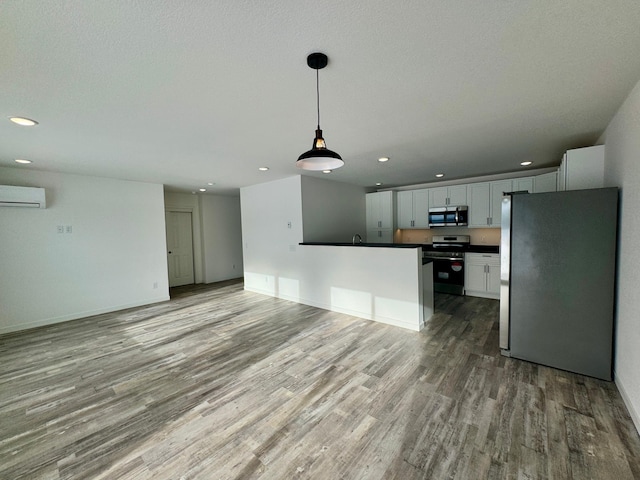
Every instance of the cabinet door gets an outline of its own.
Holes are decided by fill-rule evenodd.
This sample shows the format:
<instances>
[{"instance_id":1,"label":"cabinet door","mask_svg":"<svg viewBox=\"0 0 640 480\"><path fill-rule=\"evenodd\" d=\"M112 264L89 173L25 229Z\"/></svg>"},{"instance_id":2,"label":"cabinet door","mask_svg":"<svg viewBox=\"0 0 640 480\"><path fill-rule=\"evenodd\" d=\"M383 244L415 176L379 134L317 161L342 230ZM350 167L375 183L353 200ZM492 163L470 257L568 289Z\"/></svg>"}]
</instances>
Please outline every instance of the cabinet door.
<instances>
[{"instance_id":1,"label":"cabinet door","mask_svg":"<svg viewBox=\"0 0 640 480\"><path fill-rule=\"evenodd\" d=\"M477 263L473 261L465 261L465 291L486 292L486 265L482 262Z\"/></svg>"},{"instance_id":2,"label":"cabinet door","mask_svg":"<svg viewBox=\"0 0 640 480\"><path fill-rule=\"evenodd\" d=\"M495 227L501 227L502 201L505 192L509 192L512 191L512 180L502 180L500 181L490 182L491 194L491 213L490 217L491 219L490 226Z\"/></svg>"},{"instance_id":3,"label":"cabinet door","mask_svg":"<svg viewBox=\"0 0 640 480\"><path fill-rule=\"evenodd\" d=\"M394 228L394 217L395 215L393 197L394 192L390 191L385 192L378 192L377 194L380 198L380 214L381 228L386 229L390 229Z\"/></svg>"},{"instance_id":4,"label":"cabinet door","mask_svg":"<svg viewBox=\"0 0 640 480\"><path fill-rule=\"evenodd\" d=\"M486 227L489 225L490 209L490 186L488 182L481 183L476 183L468 185L469 224L469 227Z\"/></svg>"},{"instance_id":5,"label":"cabinet door","mask_svg":"<svg viewBox=\"0 0 640 480\"><path fill-rule=\"evenodd\" d=\"M429 207L441 207L447 205L448 193L448 187L438 187L429 189Z\"/></svg>"},{"instance_id":6,"label":"cabinet door","mask_svg":"<svg viewBox=\"0 0 640 480\"><path fill-rule=\"evenodd\" d=\"M566 190L600 188L604 186L604 145L588 147L570 150L566 152L565 179Z\"/></svg>"},{"instance_id":7,"label":"cabinet door","mask_svg":"<svg viewBox=\"0 0 640 480\"><path fill-rule=\"evenodd\" d=\"M380 243L393 243L393 230L380 230L379 233L377 242Z\"/></svg>"},{"instance_id":8,"label":"cabinet door","mask_svg":"<svg viewBox=\"0 0 640 480\"><path fill-rule=\"evenodd\" d=\"M414 228L414 223L415 219L414 212L414 191L401 191L397 193L397 208L398 228L405 229Z\"/></svg>"},{"instance_id":9,"label":"cabinet door","mask_svg":"<svg viewBox=\"0 0 640 480\"><path fill-rule=\"evenodd\" d=\"M551 172L546 174L540 175L534 177L534 193L556 192L557 186L557 172Z\"/></svg>"},{"instance_id":10,"label":"cabinet door","mask_svg":"<svg viewBox=\"0 0 640 480\"><path fill-rule=\"evenodd\" d=\"M378 229L374 230L367 230L366 237L366 243L393 243L393 230L387 229Z\"/></svg>"},{"instance_id":11,"label":"cabinet door","mask_svg":"<svg viewBox=\"0 0 640 480\"><path fill-rule=\"evenodd\" d=\"M467 205L467 185L462 185L450 186L448 190L449 204L455 206Z\"/></svg>"},{"instance_id":12,"label":"cabinet door","mask_svg":"<svg viewBox=\"0 0 640 480\"><path fill-rule=\"evenodd\" d=\"M368 231L376 229L380 226L378 224L379 212L379 197L377 197L375 193L366 194L366 227Z\"/></svg>"},{"instance_id":13,"label":"cabinet door","mask_svg":"<svg viewBox=\"0 0 640 480\"><path fill-rule=\"evenodd\" d=\"M428 221L429 197L429 189L413 190L413 203L414 221L414 225L416 228L427 229L429 228Z\"/></svg>"},{"instance_id":14,"label":"cabinet door","mask_svg":"<svg viewBox=\"0 0 640 480\"><path fill-rule=\"evenodd\" d=\"M516 192L525 191L529 193L534 193L534 177L522 177L513 179L512 184L512 190Z\"/></svg>"},{"instance_id":15,"label":"cabinet door","mask_svg":"<svg viewBox=\"0 0 640 480\"><path fill-rule=\"evenodd\" d=\"M500 290L500 266L498 262L498 265L488 264L487 283L487 293L491 294L499 298Z\"/></svg>"}]
</instances>

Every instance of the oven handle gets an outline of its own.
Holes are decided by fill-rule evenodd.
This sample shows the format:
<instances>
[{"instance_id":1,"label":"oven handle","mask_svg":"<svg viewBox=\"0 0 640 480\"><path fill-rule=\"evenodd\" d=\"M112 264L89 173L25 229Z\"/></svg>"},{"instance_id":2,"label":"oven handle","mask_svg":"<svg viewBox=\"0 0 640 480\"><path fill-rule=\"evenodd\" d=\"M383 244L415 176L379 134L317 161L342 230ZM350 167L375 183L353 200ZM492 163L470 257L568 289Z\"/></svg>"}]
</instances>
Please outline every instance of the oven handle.
<instances>
[{"instance_id":1,"label":"oven handle","mask_svg":"<svg viewBox=\"0 0 640 480\"><path fill-rule=\"evenodd\" d=\"M440 257L426 256L423 258L426 258L434 260L444 260L457 261L461 263L464 263L464 259L463 258L455 257Z\"/></svg>"}]
</instances>

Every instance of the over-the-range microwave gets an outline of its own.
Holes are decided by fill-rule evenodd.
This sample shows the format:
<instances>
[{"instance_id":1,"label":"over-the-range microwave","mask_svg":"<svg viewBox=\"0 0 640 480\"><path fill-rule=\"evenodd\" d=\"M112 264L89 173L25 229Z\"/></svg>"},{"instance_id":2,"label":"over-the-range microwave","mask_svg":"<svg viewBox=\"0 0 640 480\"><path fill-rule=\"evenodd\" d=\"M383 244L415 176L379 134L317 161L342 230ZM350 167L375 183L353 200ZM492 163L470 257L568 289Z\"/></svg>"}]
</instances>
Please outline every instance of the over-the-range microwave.
<instances>
[{"instance_id":1,"label":"over-the-range microwave","mask_svg":"<svg viewBox=\"0 0 640 480\"><path fill-rule=\"evenodd\" d=\"M446 206L444 207L437 207L429 208L428 217L428 222L430 227L468 226L468 206Z\"/></svg>"}]
</instances>

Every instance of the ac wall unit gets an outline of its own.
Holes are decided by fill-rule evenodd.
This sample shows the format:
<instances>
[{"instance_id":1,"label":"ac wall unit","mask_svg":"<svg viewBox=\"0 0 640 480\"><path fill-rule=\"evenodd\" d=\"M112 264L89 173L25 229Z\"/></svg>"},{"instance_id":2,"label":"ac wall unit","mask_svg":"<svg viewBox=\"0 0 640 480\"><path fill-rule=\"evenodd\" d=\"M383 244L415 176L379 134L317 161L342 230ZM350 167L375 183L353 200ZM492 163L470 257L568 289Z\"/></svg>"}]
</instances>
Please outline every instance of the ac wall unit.
<instances>
[{"instance_id":1,"label":"ac wall unit","mask_svg":"<svg viewBox=\"0 0 640 480\"><path fill-rule=\"evenodd\" d=\"M11 207L46 208L45 192L45 188L30 187L8 186L0 185L0 207Z\"/></svg>"}]
</instances>

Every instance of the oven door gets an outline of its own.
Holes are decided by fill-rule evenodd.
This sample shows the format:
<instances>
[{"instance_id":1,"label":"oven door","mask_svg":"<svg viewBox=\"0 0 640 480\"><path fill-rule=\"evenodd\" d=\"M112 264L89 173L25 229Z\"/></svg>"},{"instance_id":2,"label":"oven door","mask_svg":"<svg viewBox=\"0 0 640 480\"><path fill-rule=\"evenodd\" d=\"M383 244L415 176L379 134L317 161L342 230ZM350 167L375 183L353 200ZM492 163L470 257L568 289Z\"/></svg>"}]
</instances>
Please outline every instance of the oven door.
<instances>
[{"instance_id":1,"label":"oven door","mask_svg":"<svg viewBox=\"0 0 640 480\"><path fill-rule=\"evenodd\" d=\"M433 269L434 291L438 292L463 295L464 291L464 259L462 258L438 257L440 258L433 258Z\"/></svg>"}]
</instances>

